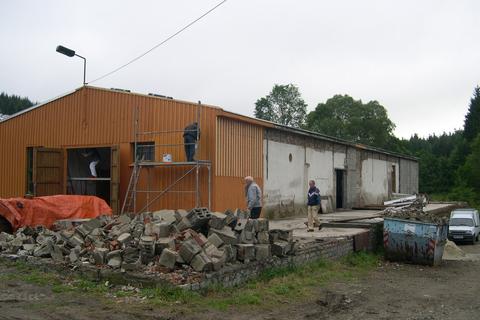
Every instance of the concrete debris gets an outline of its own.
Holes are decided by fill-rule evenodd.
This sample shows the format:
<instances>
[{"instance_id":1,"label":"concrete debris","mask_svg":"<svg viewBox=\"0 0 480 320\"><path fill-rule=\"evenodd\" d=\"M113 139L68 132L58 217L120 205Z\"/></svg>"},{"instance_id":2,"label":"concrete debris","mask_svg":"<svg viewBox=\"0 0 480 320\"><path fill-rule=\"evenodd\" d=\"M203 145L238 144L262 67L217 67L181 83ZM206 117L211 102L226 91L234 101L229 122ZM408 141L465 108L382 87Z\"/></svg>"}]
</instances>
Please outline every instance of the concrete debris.
<instances>
[{"instance_id":1,"label":"concrete debris","mask_svg":"<svg viewBox=\"0 0 480 320\"><path fill-rule=\"evenodd\" d=\"M248 219L248 213L240 210L220 212L210 212L205 208L195 208L187 212L183 210L164 210L143 213L132 217L125 215L114 217L103 216L93 219L63 220L56 223L54 231L41 227L20 229L14 234L0 233L0 253L53 259L55 263L71 265L89 265L120 270L142 270L147 273L151 270L172 270L175 274L186 273L181 279L187 279L196 273L222 269L226 265L241 262L246 263L253 261L266 261L274 255L283 256L291 253L293 239L291 231L269 230L268 219Z\"/></svg>"},{"instance_id":2,"label":"concrete debris","mask_svg":"<svg viewBox=\"0 0 480 320\"><path fill-rule=\"evenodd\" d=\"M404 198L403 199L408 199L408 201L401 201L401 199L392 201L394 206L386 208L383 212L383 215L386 217L395 218L405 220L410 220L441 225L448 224L449 218L446 216L441 216L424 211L424 207L426 204L426 199L422 196L412 196L416 198L412 200L412 197ZM395 201L399 201L401 202L394 202Z\"/></svg>"}]
</instances>

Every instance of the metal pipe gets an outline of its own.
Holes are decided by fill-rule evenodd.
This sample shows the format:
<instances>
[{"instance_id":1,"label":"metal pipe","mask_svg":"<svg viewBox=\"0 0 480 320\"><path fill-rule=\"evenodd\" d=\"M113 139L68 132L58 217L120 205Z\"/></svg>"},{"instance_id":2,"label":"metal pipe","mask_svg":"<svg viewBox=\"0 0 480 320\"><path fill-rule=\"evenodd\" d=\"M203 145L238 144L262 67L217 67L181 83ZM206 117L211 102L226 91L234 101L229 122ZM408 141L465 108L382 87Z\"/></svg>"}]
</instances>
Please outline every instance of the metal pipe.
<instances>
[{"instance_id":1,"label":"metal pipe","mask_svg":"<svg viewBox=\"0 0 480 320\"><path fill-rule=\"evenodd\" d=\"M83 70L84 68L83 77L83 84L85 87L86 83L86 58L80 55L76 54L74 55L84 60L84 66Z\"/></svg>"}]
</instances>

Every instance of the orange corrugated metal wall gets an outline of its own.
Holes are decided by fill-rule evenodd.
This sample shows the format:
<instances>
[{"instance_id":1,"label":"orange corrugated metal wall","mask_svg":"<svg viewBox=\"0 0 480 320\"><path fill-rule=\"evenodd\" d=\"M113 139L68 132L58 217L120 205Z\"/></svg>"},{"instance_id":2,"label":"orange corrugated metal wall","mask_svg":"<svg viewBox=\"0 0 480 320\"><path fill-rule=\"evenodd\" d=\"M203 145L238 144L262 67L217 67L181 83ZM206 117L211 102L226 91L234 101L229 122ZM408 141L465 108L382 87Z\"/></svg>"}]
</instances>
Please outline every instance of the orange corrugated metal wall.
<instances>
[{"instance_id":1,"label":"orange corrugated metal wall","mask_svg":"<svg viewBox=\"0 0 480 320\"><path fill-rule=\"evenodd\" d=\"M228 208L245 208L245 202L243 178L249 175L254 177L259 186L263 188L263 139L264 129L260 126L223 117L217 117L217 123L216 146L217 148L215 166L215 200L217 210L224 210Z\"/></svg>"},{"instance_id":2,"label":"orange corrugated metal wall","mask_svg":"<svg viewBox=\"0 0 480 320\"><path fill-rule=\"evenodd\" d=\"M121 174L120 183L120 200L122 201L128 185L131 169L128 165L132 162L133 123L134 107L139 107L139 123L141 131L170 130L181 130L189 123L196 119L198 105L190 103L94 88L84 87L71 94L0 124L0 197L22 196L25 192L26 156L26 148L30 146L59 147L97 146L120 145ZM215 120L218 109L202 106L200 123L202 133L197 159L214 160L215 148ZM172 193L158 201L153 208L187 208L193 205L193 197ZM163 186L183 173L183 169L163 169L163 172L158 171L150 177L153 189L155 184ZM182 133L152 137L145 137L143 141L154 141L159 144L183 143ZM161 159L162 153L171 153L175 161L184 161L184 146L156 149L156 159ZM207 186L206 171L201 176L202 203L207 204ZM195 179L193 174L177 188L193 188ZM145 179L140 182L140 188L146 183Z\"/></svg>"}]
</instances>

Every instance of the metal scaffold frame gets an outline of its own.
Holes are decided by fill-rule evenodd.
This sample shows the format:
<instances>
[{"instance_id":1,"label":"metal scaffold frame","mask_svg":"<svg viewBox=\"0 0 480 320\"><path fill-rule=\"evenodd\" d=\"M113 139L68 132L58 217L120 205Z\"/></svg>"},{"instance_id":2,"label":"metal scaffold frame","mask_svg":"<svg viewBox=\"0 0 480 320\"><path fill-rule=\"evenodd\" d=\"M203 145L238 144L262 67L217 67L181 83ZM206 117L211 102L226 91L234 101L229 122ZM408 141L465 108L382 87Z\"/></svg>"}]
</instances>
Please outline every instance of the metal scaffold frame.
<instances>
[{"instance_id":1,"label":"metal scaffold frame","mask_svg":"<svg viewBox=\"0 0 480 320\"><path fill-rule=\"evenodd\" d=\"M196 160L189 162L170 162L148 161L139 158L139 148L147 147L138 143L143 141L140 137L171 134L180 134L185 132L185 130L150 131L139 132L139 110L137 106L134 110L134 160L133 167L126 195L121 210L121 214L130 213L136 214L140 212L149 211L151 205L167 193L195 193L195 207L201 207L200 173L203 166L208 169L208 209L211 209L211 160ZM185 168L185 172L181 175L173 182L161 190L151 190L150 182L151 170L158 168L176 168L181 167ZM195 174L195 190L172 190L176 185L191 174ZM137 186L140 175L143 168L147 169L147 190L138 190ZM198 130L196 130L197 138L195 143L195 149L199 151L200 115L201 105L199 101L196 116L196 121L198 125ZM137 210L137 195L141 193L146 193L146 204L139 210ZM180 144L153 144L154 149L162 147L176 147L185 146L185 142Z\"/></svg>"}]
</instances>

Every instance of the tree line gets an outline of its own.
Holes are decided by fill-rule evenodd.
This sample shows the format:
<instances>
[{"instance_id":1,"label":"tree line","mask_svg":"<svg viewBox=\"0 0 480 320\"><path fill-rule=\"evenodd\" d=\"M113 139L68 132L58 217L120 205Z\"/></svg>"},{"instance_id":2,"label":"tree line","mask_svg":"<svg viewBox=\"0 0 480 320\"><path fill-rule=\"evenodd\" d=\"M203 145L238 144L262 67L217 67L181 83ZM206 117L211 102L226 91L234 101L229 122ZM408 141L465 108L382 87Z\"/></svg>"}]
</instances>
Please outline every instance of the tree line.
<instances>
[{"instance_id":1,"label":"tree line","mask_svg":"<svg viewBox=\"0 0 480 320\"><path fill-rule=\"evenodd\" d=\"M25 97L21 97L16 95L9 95L3 92L0 95L0 114L7 115L11 115L18 112L30 107L33 106L34 103Z\"/></svg>"},{"instance_id":2,"label":"tree line","mask_svg":"<svg viewBox=\"0 0 480 320\"><path fill-rule=\"evenodd\" d=\"M292 84L285 85L275 85L270 93L256 101L254 113L255 117L285 125L304 129L339 138L417 157L419 158L419 192L430 194L434 198L441 200L467 201L473 206L480 206L480 87L475 87L465 119L463 128L454 132L437 135L433 134L425 138L420 137L415 133L408 139L398 139L393 133L396 125L389 119L386 108L377 101L363 102L347 95L336 95L324 102L319 103L313 111L307 113L307 105L302 98L298 87Z\"/></svg>"}]
</instances>

